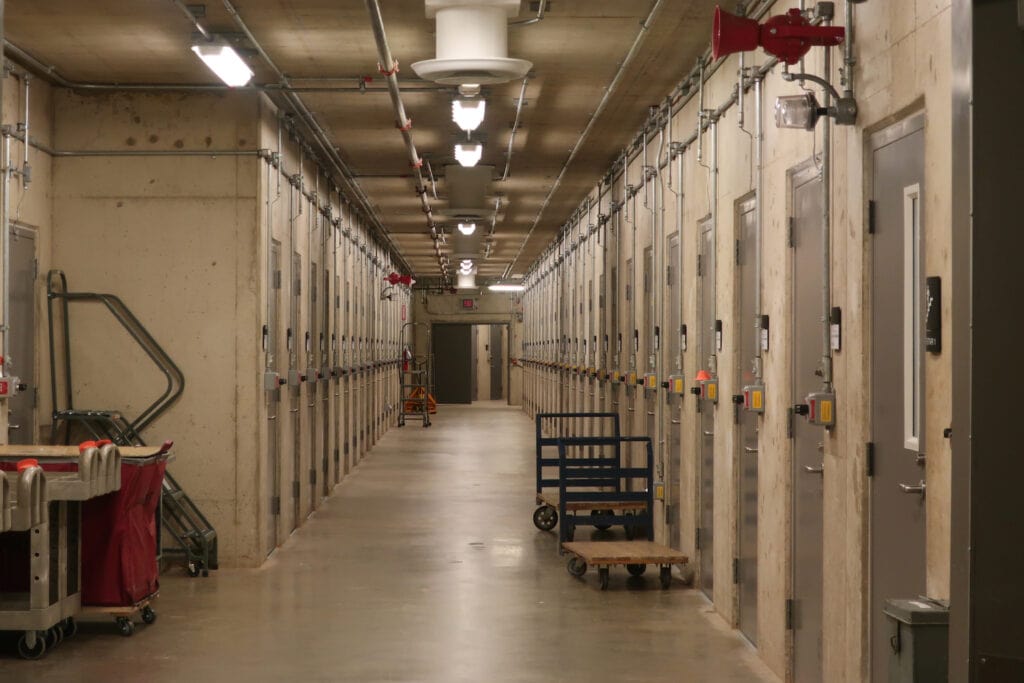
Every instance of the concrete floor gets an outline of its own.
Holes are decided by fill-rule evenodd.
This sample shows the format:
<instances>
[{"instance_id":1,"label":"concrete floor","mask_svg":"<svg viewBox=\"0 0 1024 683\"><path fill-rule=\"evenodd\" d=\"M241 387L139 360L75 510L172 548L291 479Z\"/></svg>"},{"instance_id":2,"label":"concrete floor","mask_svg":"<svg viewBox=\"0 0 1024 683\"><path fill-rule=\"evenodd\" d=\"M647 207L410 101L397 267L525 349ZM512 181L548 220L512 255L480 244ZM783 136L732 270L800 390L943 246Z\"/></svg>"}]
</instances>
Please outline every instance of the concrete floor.
<instances>
[{"instance_id":1,"label":"concrete floor","mask_svg":"<svg viewBox=\"0 0 1024 683\"><path fill-rule=\"evenodd\" d=\"M532 523L533 456L532 425L522 412L499 403L480 403L469 406L443 406L430 430L415 424L392 430L316 514L259 570L219 570L206 579L164 576L156 625L139 627L132 639L117 635L112 623L83 624L80 634L37 663L18 660L9 646L0 651L0 681L285 681L524 682L679 681L717 683L776 680L738 633L727 628L700 594L677 581L668 592L658 588L657 574L627 581L626 571L613 569L609 591L600 592L593 570L581 581L568 575L552 534L537 531Z\"/></svg>"}]
</instances>

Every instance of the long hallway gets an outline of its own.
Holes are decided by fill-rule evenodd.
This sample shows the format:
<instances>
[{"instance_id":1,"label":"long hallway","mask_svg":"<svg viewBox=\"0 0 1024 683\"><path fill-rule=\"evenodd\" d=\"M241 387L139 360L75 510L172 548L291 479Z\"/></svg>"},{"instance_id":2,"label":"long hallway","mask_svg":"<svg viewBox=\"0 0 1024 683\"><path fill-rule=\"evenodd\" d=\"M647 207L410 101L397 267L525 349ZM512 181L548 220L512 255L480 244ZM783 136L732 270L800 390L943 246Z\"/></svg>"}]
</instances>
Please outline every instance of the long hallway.
<instances>
[{"instance_id":1,"label":"long hallway","mask_svg":"<svg viewBox=\"0 0 1024 683\"><path fill-rule=\"evenodd\" d=\"M496 403L443 407L430 430L413 425L391 431L313 516L260 570L222 570L205 579L163 576L157 623L123 639L110 622L82 624L79 635L65 642L55 656L33 662L18 661L7 647L0 656L0 681L141 680L149 681L213 680L473 682L492 681L685 681L717 683L775 680L749 645L725 625L699 593L676 581L669 592L658 589L657 574L627 581L625 571L614 572L608 592L598 590L596 571L580 581L569 576L555 550L555 537L532 526L532 425L520 410Z\"/></svg>"}]
</instances>

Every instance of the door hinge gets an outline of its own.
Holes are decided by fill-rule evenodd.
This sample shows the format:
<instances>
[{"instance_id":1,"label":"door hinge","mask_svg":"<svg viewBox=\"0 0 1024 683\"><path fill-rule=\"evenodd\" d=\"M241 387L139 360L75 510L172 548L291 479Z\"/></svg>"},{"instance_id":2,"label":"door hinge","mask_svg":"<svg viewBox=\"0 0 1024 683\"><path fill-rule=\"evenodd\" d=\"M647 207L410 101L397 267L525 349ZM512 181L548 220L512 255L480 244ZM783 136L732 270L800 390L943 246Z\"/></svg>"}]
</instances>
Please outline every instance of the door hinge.
<instances>
[{"instance_id":1,"label":"door hinge","mask_svg":"<svg viewBox=\"0 0 1024 683\"><path fill-rule=\"evenodd\" d=\"M740 240L736 239L734 246L734 261L735 265L740 265L740 259L741 245Z\"/></svg>"},{"instance_id":2,"label":"door hinge","mask_svg":"<svg viewBox=\"0 0 1024 683\"><path fill-rule=\"evenodd\" d=\"M282 275L281 270L274 270L272 277L272 289L281 289L282 281Z\"/></svg>"},{"instance_id":3,"label":"door hinge","mask_svg":"<svg viewBox=\"0 0 1024 683\"><path fill-rule=\"evenodd\" d=\"M795 217L788 217L787 222L787 246L792 249L795 245Z\"/></svg>"},{"instance_id":4,"label":"door hinge","mask_svg":"<svg viewBox=\"0 0 1024 683\"><path fill-rule=\"evenodd\" d=\"M792 408L787 409L787 438L792 439L794 436L794 412Z\"/></svg>"},{"instance_id":5,"label":"door hinge","mask_svg":"<svg viewBox=\"0 0 1024 683\"><path fill-rule=\"evenodd\" d=\"M874 442L866 442L866 475L869 477L873 477L875 468L875 457Z\"/></svg>"},{"instance_id":6,"label":"door hinge","mask_svg":"<svg viewBox=\"0 0 1024 683\"><path fill-rule=\"evenodd\" d=\"M276 516L280 514L280 510L281 504L280 497L275 496L271 498L270 504L270 508L271 514Z\"/></svg>"},{"instance_id":7,"label":"door hinge","mask_svg":"<svg viewBox=\"0 0 1024 683\"><path fill-rule=\"evenodd\" d=\"M38 405L38 399L39 395L38 388L34 387L32 388L33 398L32 407L37 409Z\"/></svg>"},{"instance_id":8,"label":"door hinge","mask_svg":"<svg viewBox=\"0 0 1024 683\"><path fill-rule=\"evenodd\" d=\"M695 549L700 551L701 547L701 530L698 526L695 531Z\"/></svg>"},{"instance_id":9,"label":"door hinge","mask_svg":"<svg viewBox=\"0 0 1024 683\"><path fill-rule=\"evenodd\" d=\"M793 630L794 626L794 601L788 598L785 602L785 630Z\"/></svg>"},{"instance_id":10,"label":"door hinge","mask_svg":"<svg viewBox=\"0 0 1024 683\"><path fill-rule=\"evenodd\" d=\"M317 479L316 478L316 471L315 467L309 470L309 483L312 484L316 484Z\"/></svg>"},{"instance_id":11,"label":"door hinge","mask_svg":"<svg viewBox=\"0 0 1024 683\"><path fill-rule=\"evenodd\" d=\"M333 452L334 458L334 462L337 463L340 459L340 450L339 448L335 448Z\"/></svg>"},{"instance_id":12,"label":"door hinge","mask_svg":"<svg viewBox=\"0 0 1024 683\"><path fill-rule=\"evenodd\" d=\"M32 270L32 280L34 281L38 278L39 274L39 259L33 259Z\"/></svg>"},{"instance_id":13,"label":"door hinge","mask_svg":"<svg viewBox=\"0 0 1024 683\"><path fill-rule=\"evenodd\" d=\"M293 483L293 489L292 491L293 495L293 499L298 499L300 496L300 488L301 486L300 481L296 480Z\"/></svg>"},{"instance_id":14,"label":"door hinge","mask_svg":"<svg viewBox=\"0 0 1024 683\"><path fill-rule=\"evenodd\" d=\"M697 257L697 261L696 268L698 277L703 277L703 260L702 255L698 254Z\"/></svg>"},{"instance_id":15,"label":"door hinge","mask_svg":"<svg viewBox=\"0 0 1024 683\"><path fill-rule=\"evenodd\" d=\"M740 562L739 558L733 558L732 565L732 579L734 584L740 584Z\"/></svg>"},{"instance_id":16,"label":"door hinge","mask_svg":"<svg viewBox=\"0 0 1024 683\"><path fill-rule=\"evenodd\" d=\"M867 209L867 228L868 234L875 234L876 230L876 212L877 205L875 200L868 200Z\"/></svg>"}]
</instances>

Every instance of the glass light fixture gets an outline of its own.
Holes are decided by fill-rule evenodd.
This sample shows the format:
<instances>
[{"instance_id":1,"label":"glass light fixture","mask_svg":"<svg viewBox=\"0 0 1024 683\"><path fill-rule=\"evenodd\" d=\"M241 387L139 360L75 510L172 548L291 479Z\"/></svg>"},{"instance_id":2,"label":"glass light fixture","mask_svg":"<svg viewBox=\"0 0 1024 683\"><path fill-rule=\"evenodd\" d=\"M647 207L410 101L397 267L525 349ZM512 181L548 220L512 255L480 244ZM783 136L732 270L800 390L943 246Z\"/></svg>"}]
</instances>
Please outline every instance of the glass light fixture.
<instances>
[{"instance_id":1,"label":"glass light fixture","mask_svg":"<svg viewBox=\"0 0 1024 683\"><path fill-rule=\"evenodd\" d=\"M472 167L476 165L482 157L482 145L478 143L474 144L459 144L455 145L454 154L457 161L464 167Z\"/></svg>"},{"instance_id":2,"label":"glass light fixture","mask_svg":"<svg viewBox=\"0 0 1024 683\"><path fill-rule=\"evenodd\" d=\"M518 284L493 284L489 286L489 291L504 292L520 292L525 290L524 285Z\"/></svg>"},{"instance_id":3,"label":"glass light fixture","mask_svg":"<svg viewBox=\"0 0 1024 683\"><path fill-rule=\"evenodd\" d=\"M486 104L485 100L467 100L455 99L452 104L452 113L453 121L464 131L468 133L477 129L483 121L485 114Z\"/></svg>"},{"instance_id":4,"label":"glass light fixture","mask_svg":"<svg viewBox=\"0 0 1024 683\"><path fill-rule=\"evenodd\" d=\"M813 130L822 111L814 95L808 92L800 95L782 96L777 98L775 106L775 119L777 128L791 128L807 130Z\"/></svg>"},{"instance_id":5,"label":"glass light fixture","mask_svg":"<svg viewBox=\"0 0 1024 683\"><path fill-rule=\"evenodd\" d=\"M476 228L476 223L458 223L458 229L460 233L467 236L471 235L475 232Z\"/></svg>"},{"instance_id":6,"label":"glass light fixture","mask_svg":"<svg viewBox=\"0 0 1024 683\"><path fill-rule=\"evenodd\" d=\"M191 49L225 84L231 87L238 87L246 85L253 78L254 73L231 46L221 42L194 44Z\"/></svg>"}]
</instances>

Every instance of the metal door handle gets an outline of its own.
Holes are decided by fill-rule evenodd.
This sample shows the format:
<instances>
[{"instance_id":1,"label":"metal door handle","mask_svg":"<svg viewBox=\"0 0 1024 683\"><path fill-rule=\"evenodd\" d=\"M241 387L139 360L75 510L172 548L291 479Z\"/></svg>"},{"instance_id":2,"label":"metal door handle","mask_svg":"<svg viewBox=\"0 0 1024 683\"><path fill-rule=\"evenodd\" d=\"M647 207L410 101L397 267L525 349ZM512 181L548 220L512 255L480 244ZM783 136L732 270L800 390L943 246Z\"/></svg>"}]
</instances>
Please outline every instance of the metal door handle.
<instances>
[{"instance_id":1,"label":"metal door handle","mask_svg":"<svg viewBox=\"0 0 1024 683\"><path fill-rule=\"evenodd\" d=\"M805 472L811 474L823 474L823 464L817 467L808 465L804 466Z\"/></svg>"},{"instance_id":2,"label":"metal door handle","mask_svg":"<svg viewBox=\"0 0 1024 683\"><path fill-rule=\"evenodd\" d=\"M9 424L8 426L8 430L17 430L21 428L21 425L15 424Z\"/></svg>"},{"instance_id":3,"label":"metal door handle","mask_svg":"<svg viewBox=\"0 0 1024 683\"><path fill-rule=\"evenodd\" d=\"M744 446L744 451L747 453L758 453L759 449L757 448L753 448Z\"/></svg>"},{"instance_id":4,"label":"metal door handle","mask_svg":"<svg viewBox=\"0 0 1024 683\"><path fill-rule=\"evenodd\" d=\"M681 420L671 420L670 423L674 425L678 425L681 424Z\"/></svg>"},{"instance_id":5,"label":"metal door handle","mask_svg":"<svg viewBox=\"0 0 1024 683\"><path fill-rule=\"evenodd\" d=\"M703 435L706 436L713 436L714 434L714 432L713 431L703 430Z\"/></svg>"},{"instance_id":6,"label":"metal door handle","mask_svg":"<svg viewBox=\"0 0 1024 683\"><path fill-rule=\"evenodd\" d=\"M918 485L900 483L899 486L903 493L925 495L926 485L925 481L921 480Z\"/></svg>"},{"instance_id":7,"label":"metal door handle","mask_svg":"<svg viewBox=\"0 0 1024 683\"><path fill-rule=\"evenodd\" d=\"M649 416L655 416L656 414L655 412L647 411L647 413L645 413Z\"/></svg>"}]
</instances>

